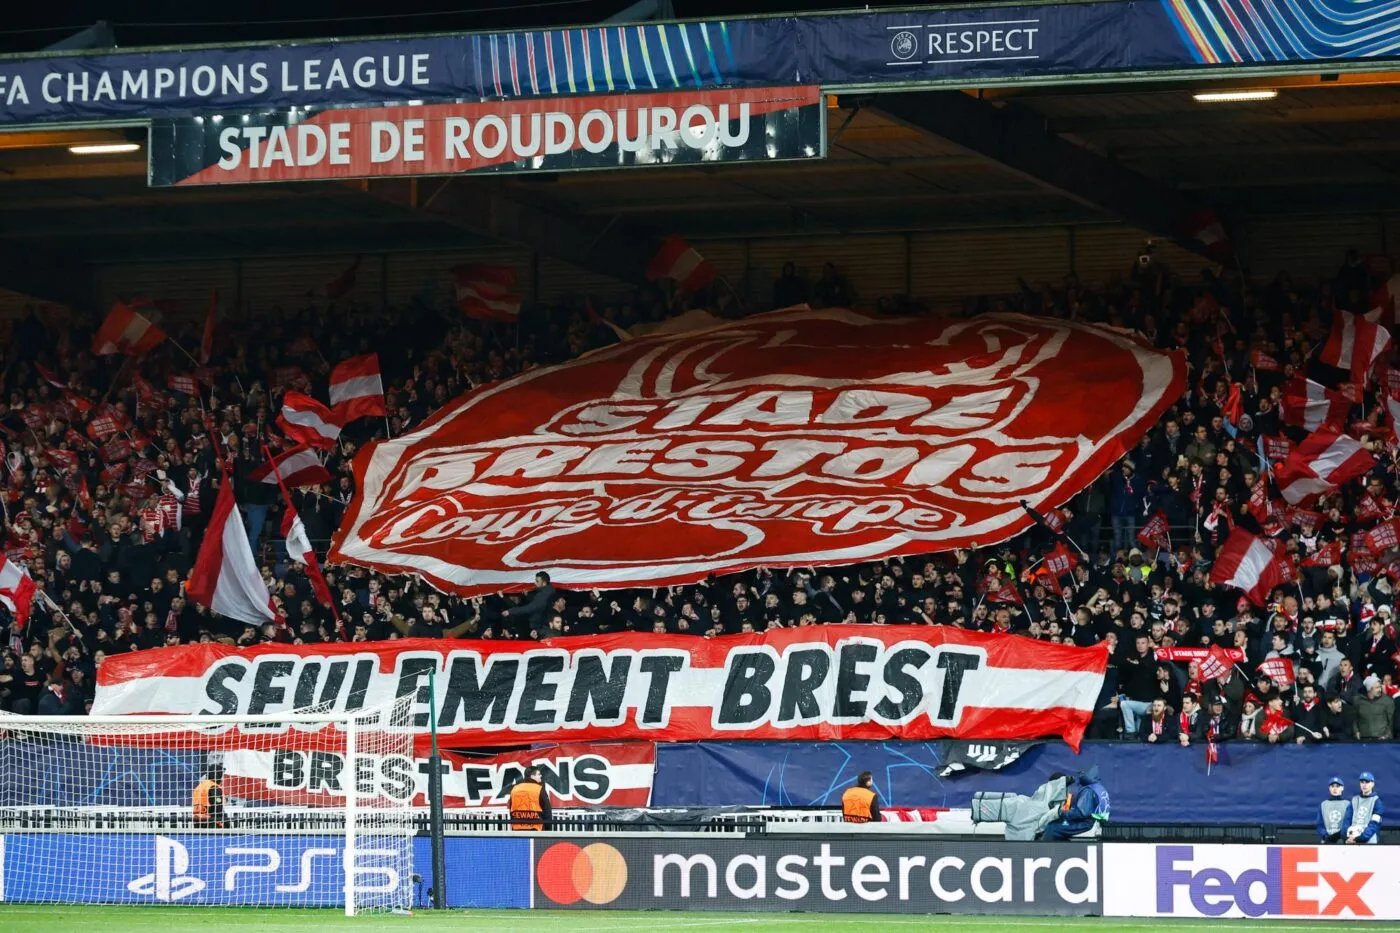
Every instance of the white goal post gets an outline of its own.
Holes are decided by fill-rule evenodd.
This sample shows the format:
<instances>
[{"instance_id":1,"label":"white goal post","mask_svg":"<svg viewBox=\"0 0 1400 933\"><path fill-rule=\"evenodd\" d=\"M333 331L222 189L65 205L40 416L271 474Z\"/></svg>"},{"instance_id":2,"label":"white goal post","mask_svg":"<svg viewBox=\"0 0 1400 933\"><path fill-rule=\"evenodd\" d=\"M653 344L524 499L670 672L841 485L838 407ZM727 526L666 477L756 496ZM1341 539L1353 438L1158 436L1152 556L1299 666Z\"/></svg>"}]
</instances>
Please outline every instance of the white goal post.
<instances>
[{"instance_id":1,"label":"white goal post","mask_svg":"<svg viewBox=\"0 0 1400 933\"><path fill-rule=\"evenodd\" d=\"M413 777L402 764L415 760L409 697L390 707L349 712L303 711L263 716L172 716L0 717L0 902L87 904L165 904L249 906L342 907L348 916L364 910L409 910L413 905L415 829L412 795Z\"/></svg>"}]
</instances>

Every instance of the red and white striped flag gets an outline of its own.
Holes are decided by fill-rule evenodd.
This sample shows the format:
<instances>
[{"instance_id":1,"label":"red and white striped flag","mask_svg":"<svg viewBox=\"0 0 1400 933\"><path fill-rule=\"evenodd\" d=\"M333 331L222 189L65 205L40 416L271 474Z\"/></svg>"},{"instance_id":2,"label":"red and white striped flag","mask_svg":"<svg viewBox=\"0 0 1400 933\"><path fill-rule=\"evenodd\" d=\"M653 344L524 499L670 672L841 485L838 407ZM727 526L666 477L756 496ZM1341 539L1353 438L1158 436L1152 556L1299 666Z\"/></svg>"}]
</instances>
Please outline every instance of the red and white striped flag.
<instances>
[{"instance_id":1,"label":"red and white striped flag","mask_svg":"<svg viewBox=\"0 0 1400 933\"><path fill-rule=\"evenodd\" d=\"M1385 328L1362 317L1339 309L1334 311L1331 333L1320 354L1320 359L1323 363L1352 372L1352 381L1363 387L1369 384L1370 373L1375 361L1390 345L1391 335Z\"/></svg>"},{"instance_id":2,"label":"red and white striped flag","mask_svg":"<svg viewBox=\"0 0 1400 933\"><path fill-rule=\"evenodd\" d=\"M1210 574L1211 583L1241 589L1254 605L1263 606L1273 588L1282 584L1293 575L1285 559L1281 558L1264 540L1240 528L1236 528L1219 551Z\"/></svg>"},{"instance_id":3,"label":"red and white striped flag","mask_svg":"<svg viewBox=\"0 0 1400 933\"><path fill-rule=\"evenodd\" d=\"M1302 376L1295 376L1285 384L1282 398L1281 415L1284 422L1313 432L1329 425L1340 428L1346 423L1351 404L1342 394L1329 389Z\"/></svg>"},{"instance_id":4,"label":"red and white striped flag","mask_svg":"<svg viewBox=\"0 0 1400 933\"><path fill-rule=\"evenodd\" d=\"M136 310L148 305L135 303L129 305L120 301L115 304L94 336L92 348L96 355L110 355L120 353L128 355L139 356L153 349L166 339L165 332Z\"/></svg>"},{"instance_id":5,"label":"red and white striped flag","mask_svg":"<svg viewBox=\"0 0 1400 933\"><path fill-rule=\"evenodd\" d=\"M1387 393L1384 397L1384 402L1389 419L1392 436L1398 442L1400 442L1400 399L1393 394Z\"/></svg>"},{"instance_id":6,"label":"red and white striped flag","mask_svg":"<svg viewBox=\"0 0 1400 933\"><path fill-rule=\"evenodd\" d=\"M58 378L57 374L43 365L36 362L34 365L35 370L43 381L55 388L62 390L66 390L66 384Z\"/></svg>"},{"instance_id":7,"label":"red and white striped flag","mask_svg":"<svg viewBox=\"0 0 1400 933\"><path fill-rule=\"evenodd\" d=\"M21 632L25 631L31 612L32 604L38 589L36 584L29 575L27 569L15 564L6 557L0 556L0 603L4 604L13 616L16 628Z\"/></svg>"},{"instance_id":8,"label":"red and white striped flag","mask_svg":"<svg viewBox=\"0 0 1400 933\"><path fill-rule=\"evenodd\" d=\"M287 437L301 444L324 449L333 449L343 428L341 420L331 409L307 395L289 390L283 397L283 406L277 420L279 427Z\"/></svg>"},{"instance_id":9,"label":"red and white striped flag","mask_svg":"<svg viewBox=\"0 0 1400 933\"><path fill-rule=\"evenodd\" d=\"M464 264L452 269L458 306L466 316L475 319L500 321L511 323L517 322L522 302L520 296L516 291L516 275L513 267L500 265Z\"/></svg>"},{"instance_id":10,"label":"red and white striped flag","mask_svg":"<svg viewBox=\"0 0 1400 933\"><path fill-rule=\"evenodd\" d=\"M1275 479L1282 496L1289 504L1298 505L1308 502L1370 471L1375 466L1376 460L1358 441L1346 435L1329 430L1313 432L1289 456L1285 462L1275 466Z\"/></svg>"},{"instance_id":11,"label":"red and white striped flag","mask_svg":"<svg viewBox=\"0 0 1400 933\"><path fill-rule=\"evenodd\" d=\"M329 396L331 407L344 425L360 417L387 416L387 411L380 367L377 353L371 353L343 361L333 369L330 378Z\"/></svg>"},{"instance_id":12,"label":"red and white striped flag","mask_svg":"<svg viewBox=\"0 0 1400 933\"><path fill-rule=\"evenodd\" d=\"M314 448L305 445L295 447L275 457L249 475L249 480L276 485L280 481L291 487L302 487L318 485L332 481L330 475L324 466L318 453Z\"/></svg>"},{"instance_id":13,"label":"red and white striped flag","mask_svg":"<svg viewBox=\"0 0 1400 933\"><path fill-rule=\"evenodd\" d=\"M649 265L646 274L648 280L670 279L676 281L682 293L691 293L702 289L718 276L717 270L683 239L673 235L665 241Z\"/></svg>"},{"instance_id":14,"label":"red and white striped flag","mask_svg":"<svg viewBox=\"0 0 1400 933\"><path fill-rule=\"evenodd\" d=\"M186 584L186 594L196 602L223 616L252 624L276 621L269 594L252 552L242 518L236 507L231 480L224 477L196 562Z\"/></svg>"},{"instance_id":15,"label":"red and white striped flag","mask_svg":"<svg viewBox=\"0 0 1400 933\"><path fill-rule=\"evenodd\" d=\"M331 610L341 637L345 638L345 632L334 604L331 592L322 572L314 549L310 541L305 527L296 510L287 485L278 483L286 506L280 526L289 558L304 565L309 582L317 599ZM270 451L264 446L264 454L272 460Z\"/></svg>"}]
</instances>

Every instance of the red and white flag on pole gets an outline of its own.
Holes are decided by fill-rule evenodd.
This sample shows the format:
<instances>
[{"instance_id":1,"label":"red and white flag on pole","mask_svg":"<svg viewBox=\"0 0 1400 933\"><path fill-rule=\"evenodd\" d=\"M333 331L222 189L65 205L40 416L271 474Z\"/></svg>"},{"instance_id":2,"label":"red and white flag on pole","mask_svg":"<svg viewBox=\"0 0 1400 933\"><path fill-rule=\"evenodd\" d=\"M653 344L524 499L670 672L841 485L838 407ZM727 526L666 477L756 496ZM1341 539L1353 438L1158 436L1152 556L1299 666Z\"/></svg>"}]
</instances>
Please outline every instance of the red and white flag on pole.
<instances>
[{"instance_id":1,"label":"red and white flag on pole","mask_svg":"<svg viewBox=\"0 0 1400 933\"><path fill-rule=\"evenodd\" d=\"M1194 213L1186 224L1186 232L1189 237L1202 243L1217 262L1225 262L1234 254L1234 245L1218 215L1213 210L1204 209Z\"/></svg>"},{"instance_id":2,"label":"red and white flag on pole","mask_svg":"<svg viewBox=\"0 0 1400 933\"><path fill-rule=\"evenodd\" d=\"M681 237L672 236L665 241L649 265L646 274L648 280L670 279L676 281L682 293L695 292L706 286L717 277L718 271Z\"/></svg>"},{"instance_id":3,"label":"red and white flag on pole","mask_svg":"<svg viewBox=\"0 0 1400 933\"><path fill-rule=\"evenodd\" d=\"M329 397L331 406L343 425L362 417L387 416L387 411L379 362L376 352L344 360L333 369L330 378Z\"/></svg>"},{"instance_id":4,"label":"red and white flag on pole","mask_svg":"<svg viewBox=\"0 0 1400 933\"><path fill-rule=\"evenodd\" d=\"M271 459L248 476L252 481L273 484L280 482L292 487L314 486L330 482L331 478L315 448L303 445L292 448Z\"/></svg>"},{"instance_id":5,"label":"red and white flag on pole","mask_svg":"<svg viewBox=\"0 0 1400 933\"><path fill-rule=\"evenodd\" d=\"M1292 505L1299 505L1310 501L1370 471L1375 466L1376 460L1357 440L1329 429L1312 433L1295 449L1283 463L1275 466L1275 480L1285 501Z\"/></svg>"},{"instance_id":6,"label":"red and white flag on pole","mask_svg":"<svg viewBox=\"0 0 1400 933\"><path fill-rule=\"evenodd\" d=\"M1294 663L1286 658L1276 657L1266 659L1258 665L1258 672L1266 675L1281 689L1286 689L1296 681Z\"/></svg>"},{"instance_id":7,"label":"red and white flag on pole","mask_svg":"<svg viewBox=\"0 0 1400 933\"><path fill-rule=\"evenodd\" d=\"M153 349L166 339L165 332L136 310L146 307L145 303L127 304L119 301L113 307L94 336L92 350L97 355L125 354L139 356Z\"/></svg>"},{"instance_id":8,"label":"red and white flag on pole","mask_svg":"<svg viewBox=\"0 0 1400 933\"><path fill-rule=\"evenodd\" d=\"M60 380L56 373L41 364L36 362L33 367L42 380L54 388L61 390L67 390L67 384Z\"/></svg>"},{"instance_id":9,"label":"red and white flag on pole","mask_svg":"<svg viewBox=\"0 0 1400 933\"><path fill-rule=\"evenodd\" d=\"M1368 548L1376 555L1382 555L1387 551L1400 545L1400 519L1393 518L1376 525L1365 533L1365 541Z\"/></svg>"},{"instance_id":10,"label":"red and white flag on pole","mask_svg":"<svg viewBox=\"0 0 1400 933\"><path fill-rule=\"evenodd\" d=\"M1227 676L1232 668L1233 663L1225 649L1218 645L1212 645L1206 657L1200 660L1200 674L1203 680L1218 680Z\"/></svg>"},{"instance_id":11,"label":"red and white flag on pole","mask_svg":"<svg viewBox=\"0 0 1400 933\"><path fill-rule=\"evenodd\" d=\"M1393 394L1387 393L1384 397L1384 402L1389 419L1392 436L1397 442L1400 442L1400 399Z\"/></svg>"},{"instance_id":12,"label":"red and white flag on pole","mask_svg":"<svg viewBox=\"0 0 1400 933\"><path fill-rule=\"evenodd\" d=\"M1278 360L1258 349L1253 349L1250 355L1250 365L1257 370L1262 371L1271 372L1282 371L1282 367Z\"/></svg>"},{"instance_id":13,"label":"red and white flag on pole","mask_svg":"<svg viewBox=\"0 0 1400 933\"><path fill-rule=\"evenodd\" d=\"M186 592L189 597L219 615L253 624L276 621L268 591L253 555L241 515L237 510L231 481L225 475L197 559L186 586Z\"/></svg>"},{"instance_id":14,"label":"red and white flag on pole","mask_svg":"<svg viewBox=\"0 0 1400 933\"><path fill-rule=\"evenodd\" d=\"M32 604L37 591L37 585L29 575L28 570L0 555L0 602L8 608L14 619L15 626L21 633L25 631L31 612Z\"/></svg>"},{"instance_id":15,"label":"red and white flag on pole","mask_svg":"<svg viewBox=\"0 0 1400 933\"><path fill-rule=\"evenodd\" d=\"M511 323L518 321L522 300L516 290L517 282L514 267L499 265L465 264L452 268L458 306L465 316L476 319L501 321Z\"/></svg>"},{"instance_id":16,"label":"red and white flag on pole","mask_svg":"<svg viewBox=\"0 0 1400 933\"><path fill-rule=\"evenodd\" d=\"M1137 533L1137 540L1143 547L1160 549L1171 550L1169 520L1164 511L1157 509Z\"/></svg>"},{"instance_id":17,"label":"red and white flag on pole","mask_svg":"<svg viewBox=\"0 0 1400 933\"><path fill-rule=\"evenodd\" d=\"M219 300L219 293L217 288L212 288L211 292L199 350L199 361L201 365L207 365L212 354L217 319Z\"/></svg>"},{"instance_id":18,"label":"red and white flag on pole","mask_svg":"<svg viewBox=\"0 0 1400 933\"><path fill-rule=\"evenodd\" d=\"M1320 360L1329 365L1350 371L1352 375L1352 381L1363 387L1369 384L1370 372L1376 359L1384 352L1391 342L1391 335L1385 328L1361 316L1335 309L1330 336L1320 353Z\"/></svg>"},{"instance_id":19,"label":"red and white flag on pole","mask_svg":"<svg viewBox=\"0 0 1400 933\"><path fill-rule=\"evenodd\" d=\"M296 510L287 486L279 483L286 507L282 519L280 528L285 541L286 552L291 560L303 564L314 594L321 603L331 609L342 639L345 634L328 585L321 570L317 556L307 534L305 526ZM272 459L270 450L263 446L264 455Z\"/></svg>"},{"instance_id":20,"label":"red and white flag on pole","mask_svg":"<svg viewBox=\"0 0 1400 933\"><path fill-rule=\"evenodd\" d=\"M1283 422L1315 432L1328 424L1339 428L1346 423L1351 404L1342 394L1327 388L1302 376L1295 376L1285 384L1282 398L1281 413Z\"/></svg>"},{"instance_id":21,"label":"red and white flag on pole","mask_svg":"<svg viewBox=\"0 0 1400 933\"><path fill-rule=\"evenodd\" d=\"M348 267L319 290L313 290L307 293L307 297L321 297L331 300L337 299L349 293L355 286L360 265L363 257L358 255Z\"/></svg>"},{"instance_id":22,"label":"red and white flag on pole","mask_svg":"<svg viewBox=\"0 0 1400 933\"><path fill-rule=\"evenodd\" d=\"M1371 311L1365 316L1370 320L1388 324L1400 323L1400 274L1395 274L1371 294Z\"/></svg>"},{"instance_id":23,"label":"red and white flag on pole","mask_svg":"<svg viewBox=\"0 0 1400 933\"><path fill-rule=\"evenodd\" d=\"M283 398L283 406L276 422L285 435L299 444L325 449L333 449L344 425L335 412L315 399L300 392L288 391Z\"/></svg>"},{"instance_id":24,"label":"red and white flag on pole","mask_svg":"<svg viewBox=\"0 0 1400 933\"><path fill-rule=\"evenodd\" d=\"M1240 528L1236 528L1219 551L1210 574L1210 579L1214 584L1235 587L1243 591L1253 604L1262 606L1273 588L1283 583L1293 575L1283 559L1262 539Z\"/></svg>"}]
</instances>

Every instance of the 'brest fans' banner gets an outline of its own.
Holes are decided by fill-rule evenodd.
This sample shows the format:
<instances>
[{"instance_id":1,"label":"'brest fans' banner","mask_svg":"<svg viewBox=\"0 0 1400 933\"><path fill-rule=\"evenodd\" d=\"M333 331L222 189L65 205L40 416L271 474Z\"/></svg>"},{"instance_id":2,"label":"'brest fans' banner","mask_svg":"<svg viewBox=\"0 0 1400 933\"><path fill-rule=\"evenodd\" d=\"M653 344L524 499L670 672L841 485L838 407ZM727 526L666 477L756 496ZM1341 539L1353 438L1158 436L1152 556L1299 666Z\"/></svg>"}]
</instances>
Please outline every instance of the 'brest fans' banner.
<instances>
[{"instance_id":1,"label":"'brest fans' banner","mask_svg":"<svg viewBox=\"0 0 1400 933\"><path fill-rule=\"evenodd\" d=\"M308 116L285 110L154 120L150 137L150 180L152 185L201 185L302 180L494 172L579 170L697 163L822 158L825 154L825 110L818 87L782 87L508 100L318 111Z\"/></svg>"},{"instance_id":2,"label":"'brest fans' banner","mask_svg":"<svg viewBox=\"0 0 1400 933\"><path fill-rule=\"evenodd\" d=\"M234 648L215 644L198 644L110 656L99 669L94 714L266 715L314 706L335 710L387 708L398 697L415 696L412 730L429 731L428 677L436 669L437 724L444 742L456 747L568 741L641 740L679 742L713 739L1026 739L1057 735L1077 746L1093 710L1107 663L1106 649L1046 644L1019 636L985 634L946 627L829 625L714 638L641 634L565 638L522 647L512 642L409 639L386 642ZM280 748L326 748L316 736L287 734Z\"/></svg>"},{"instance_id":3,"label":"'brest fans' banner","mask_svg":"<svg viewBox=\"0 0 1400 933\"><path fill-rule=\"evenodd\" d=\"M633 742L612 744L568 744L477 758L443 750L443 804L450 809L507 806L511 787L522 778L529 766L539 766L555 805L646 807L650 802L656 751L653 743ZM244 748L222 754L225 769L224 790L231 797L290 805L343 807L348 783L343 754L325 750L285 748L251 750ZM356 755L361 793L418 806L428 806L429 759L399 755Z\"/></svg>"},{"instance_id":4,"label":"'brest fans' banner","mask_svg":"<svg viewBox=\"0 0 1400 933\"><path fill-rule=\"evenodd\" d=\"M1025 530L1033 523L1020 502L1045 510L1066 502L1129 450L1185 388L1185 358L1153 349L1125 332L1072 322L1014 315L897 319L802 307L762 315L707 331L632 340L470 392L410 434L368 447L354 460L357 493L332 545L331 560L421 576L440 589L466 595L524 588L542 569L567 588L679 585L746 568L826 565L992 544Z\"/></svg>"}]
</instances>

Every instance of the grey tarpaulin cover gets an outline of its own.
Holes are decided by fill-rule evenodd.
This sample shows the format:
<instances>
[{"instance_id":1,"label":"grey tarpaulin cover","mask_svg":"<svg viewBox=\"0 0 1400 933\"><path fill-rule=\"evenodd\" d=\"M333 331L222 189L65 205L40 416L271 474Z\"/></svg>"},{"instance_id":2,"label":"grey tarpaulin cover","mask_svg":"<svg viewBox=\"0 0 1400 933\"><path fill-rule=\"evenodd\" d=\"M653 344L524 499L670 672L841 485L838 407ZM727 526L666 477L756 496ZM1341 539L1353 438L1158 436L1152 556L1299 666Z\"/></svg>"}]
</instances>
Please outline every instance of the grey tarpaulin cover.
<instances>
[{"instance_id":1,"label":"grey tarpaulin cover","mask_svg":"<svg viewBox=\"0 0 1400 933\"><path fill-rule=\"evenodd\" d=\"M1002 792L975 792L972 801L972 818L974 823L989 822L1002 822L1006 823L1005 838L1010 841L1033 841L1048 824L1058 817L1068 789L1068 777L1058 777L1041 784L1031 796Z\"/></svg>"}]
</instances>

